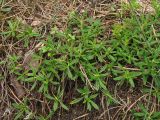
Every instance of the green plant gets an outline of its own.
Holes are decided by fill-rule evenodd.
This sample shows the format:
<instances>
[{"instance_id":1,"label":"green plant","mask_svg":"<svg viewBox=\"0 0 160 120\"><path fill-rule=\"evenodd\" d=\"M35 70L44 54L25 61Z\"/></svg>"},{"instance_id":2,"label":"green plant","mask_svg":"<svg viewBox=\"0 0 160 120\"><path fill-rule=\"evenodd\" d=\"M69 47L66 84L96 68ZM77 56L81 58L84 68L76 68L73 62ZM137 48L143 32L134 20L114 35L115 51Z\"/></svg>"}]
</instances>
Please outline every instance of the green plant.
<instances>
[{"instance_id":1,"label":"green plant","mask_svg":"<svg viewBox=\"0 0 160 120\"><path fill-rule=\"evenodd\" d=\"M112 62L114 59L114 67L111 72L115 75L115 80L123 81L124 79L129 82L132 87L134 87L134 79L143 77L143 82L145 85L151 75L154 80L155 83L158 87L159 83L158 77L159 75L159 68L160 64L159 59L159 39L158 35L159 33L158 29L159 23L158 24L159 17L158 13L154 15L150 14L145 14L141 13L141 16L136 15L136 9L132 9L132 3L130 3L132 11L131 10L132 13L129 18L125 18L123 22L120 24L115 24L113 28L113 36L110 43L111 43L112 48L111 49L112 60L111 58L109 58Z\"/></svg>"},{"instance_id":2,"label":"green plant","mask_svg":"<svg viewBox=\"0 0 160 120\"><path fill-rule=\"evenodd\" d=\"M6 58L8 58L7 62L8 64L8 66L7 66L10 73L11 73L15 74L20 75L19 73L19 69L20 70L23 68L19 67L18 68L20 57L16 55L10 55Z\"/></svg>"},{"instance_id":3,"label":"green plant","mask_svg":"<svg viewBox=\"0 0 160 120\"><path fill-rule=\"evenodd\" d=\"M98 110L99 109L98 105L94 102L94 100L97 96L99 94L91 94L91 91L86 87L82 88L84 89L78 89L78 91L81 95L82 97L74 99L70 104L75 104L81 101L83 101L83 103L87 105L87 108L90 112L92 108L92 107Z\"/></svg>"},{"instance_id":4,"label":"green plant","mask_svg":"<svg viewBox=\"0 0 160 120\"><path fill-rule=\"evenodd\" d=\"M16 21L7 21L8 25L8 29L4 32L0 33L3 35L7 38L10 37L16 37L16 34L18 30L18 28L20 24L20 22Z\"/></svg>"},{"instance_id":5,"label":"green plant","mask_svg":"<svg viewBox=\"0 0 160 120\"><path fill-rule=\"evenodd\" d=\"M28 46L30 42L29 42L32 38L36 37L38 40L38 38L40 35L37 31L33 30L33 28L27 25L22 24L20 20L9 20L11 21L7 21L8 25L8 26L5 31L2 31L1 34L2 35L7 39L9 38L13 38L14 40L18 40L15 42L19 41L23 41L24 43L24 47L28 47Z\"/></svg>"},{"instance_id":6,"label":"green plant","mask_svg":"<svg viewBox=\"0 0 160 120\"><path fill-rule=\"evenodd\" d=\"M16 36L18 40L20 40L24 41L24 47L28 47L29 43L29 40L33 38L34 37L38 38L40 35L39 33L34 30L33 29L33 28L29 26L25 26L25 27L21 29L21 32L20 30L17 36Z\"/></svg>"},{"instance_id":7,"label":"green plant","mask_svg":"<svg viewBox=\"0 0 160 120\"><path fill-rule=\"evenodd\" d=\"M134 78L137 78L135 77L139 76L142 74L139 72L131 72L127 70L121 72L125 72L120 76L120 74L118 77L114 78L114 80L123 82L123 80L125 80L129 82L132 87L135 87L134 80L133 82Z\"/></svg>"},{"instance_id":8,"label":"green plant","mask_svg":"<svg viewBox=\"0 0 160 120\"><path fill-rule=\"evenodd\" d=\"M16 112L14 115L14 120L25 119L32 119L34 115L34 113L32 113L30 109L27 105L26 102L28 101L25 101L21 103L14 103L11 105L15 108Z\"/></svg>"},{"instance_id":9,"label":"green plant","mask_svg":"<svg viewBox=\"0 0 160 120\"><path fill-rule=\"evenodd\" d=\"M68 103L64 100L69 92L67 91L72 91L73 96L70 104L77 104L82 102L86 106L88 110L96 109L98 110L101 106L95 101L101 97L105 97L107 105L113 103L119 103L109 92L106 79L114 80L122 85L127 83L132 87L136 87L136 81L143 81L144 86L151 80L154 87L145 92L150 93L159 99L159 91L160 83L159 79L160 75L160 41L159 23L160 15L160 8L154 1L153 4L157 14L145 14L141 13L141 16L137 15L137 10L140 7L133 1L127 5L125 11L129 9L131 14L127 17L122 15L123 21L113 25L112 34L108 40L103 38L104 30L100 20L96 20L88 16L87 12L84 12L83 15L79 15L75 12L71 13L67 22L67 26L65 30L61 30L56 26L54 26L42 42L44 44L32 54L38 58L35 60L41 60L41 61L38 67L29 66L29 69L25 70L19 67L20 57L15 55L8 56L8 72L16 75L17 79L28 84L30 91L35 91L44 96L47 102L53 106L49 114L46 118L41 116L36 118L41 119L47 119L52 118L52 115L60 108L67 110L69 109ZM28 46L32 38L38 39L42 36L38 32L34 31L33 28L22 25L18 22L13 21L9 21L5 32L0 33L6 38L17 38L13 40L22 41L25 43L24 47ZM139 113L134 110L133 115L136 119L144 117L148 119L153 119L159 116L159 112L150 113L148 108L142 105L139 107L143 110ZM16 104L15 108L21 110L16 115L19 120L25 113L29 114L30 111L26 104Z\"/></svg>"},{"instance_id":10,"label":"green plant","mask_svg":"<svg viewBox=\"0 0 160 120\"><path fill-rule=\"evenodd\" d=\"M160 112L156 111L158 112L154 111L151 111L146 108L143 104L139 104L139 108L141 108L139 110L141 111L137 112L134 110L132 110L133 115L135 120L143 119L144 120L158 120L160 116Z\"/></svg>"},{"instance_id":11,"label":"green plant","mask_svg":"<svg viewBox=\"0 0 160 120\"><path fill-rule=\"evenodd\" d=\"M19 75L18 79L29 83L33 83L31 90L35 90L38 86L38 92L39 92L45 95L47 99L52 100L54 104L53 109L51 113L55 113L55 112L59 107L63 108L67 110L69 109L63 103L63 95L66 88L65 85L68 81L69 83L73 82L75 83L79 81L87 89L79 89L79 84L77 89L80 96L79 98L83 98L83 102L87 105L87 109L91 110L92 107L98 109L98 105L93 101L98 95L98 92L102 93L106 93L107 89L105 78L109 75L107 69L108 69L106 65L102 67L105 62L106 55L106 41L97 38L103 33L103 29L102 29L100 20L95 20L88 17L86 13L82 16L77 16L75 13L68 21L68 26L66 30L62 31L58 30L58 28L54 27L48 36L46 41L43 41L44 45L36 55L42 57L42 62L38 68L39 69L33 68L25 71ZM49 88L54 86L55 91L52 93L50 93ZM111 96L107 91L106 97L109 97L110 101L113 101ZM87 88L90 92L88 94ZM64 90L60 90L61 87ZM96 92L97 94L91 94ZM86 92L84 94L81 92Z\"/></svg>"},{"instance_id":12,"label":"green plant","mask_svg":"<svg viewBox=\"0 0 160 120\"><path fill-rule=\"evenodd\" d=\"M48 94L45 94L45 96L49 99L54 101L53 107L53 111L50 111L51 113L54 112L53 113L58 109L59 105L64 109L67 110L69 110L67 106L64 104L62 100L63 100L63 95L64 91L59 89L61 88L59 86L57 93L57 95L53 95L53 97Z\"/></svg>"}]
</instances>

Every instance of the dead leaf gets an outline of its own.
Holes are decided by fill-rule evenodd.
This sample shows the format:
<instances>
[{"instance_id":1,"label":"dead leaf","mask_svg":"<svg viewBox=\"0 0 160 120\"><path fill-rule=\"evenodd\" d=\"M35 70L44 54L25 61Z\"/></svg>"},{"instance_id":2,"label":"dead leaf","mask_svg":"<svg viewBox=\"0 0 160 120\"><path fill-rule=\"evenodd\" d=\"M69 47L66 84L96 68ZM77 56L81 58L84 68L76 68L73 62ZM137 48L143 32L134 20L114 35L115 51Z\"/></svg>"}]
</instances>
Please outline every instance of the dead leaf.
<instances>
[{"instance_id":1,"label":"dead leaf","mask_svg":"<svg viewBox=\"0 0 160 120\"><path fill-rule=\"evenodd\" d=\"M28 65L28 68L33 67L31 68L38 69L40 65L40 61L36 59L31 59L31 60Z\"/></svg>"},{"instance_id":2,"label":"dead leaf","mask_svg":"<svg viewBox=\"0 0 160 120\"><path fill-rule=\"evenodd\" d=\"M24 56L23 63L22 64L24 67L31 61L33 53L33 50L31 50L27 52Z\"/></svg>"},{"instance_id":3,"label":"dead leaf","mask_svg":"<svg viewBox=\"0 0 160 120\"><path fill-rule=\"evenodd\" d=\"M22 65L26 70L29 70L31 66L32 67L38 69L39 66L41 62L40 61L42 60L38 59L36 59L32 56L36 53L35 52L39 51L42 46L43 46L45 45L41 42L37 44L34 48L35 49L30 50L26 53L25 53Z\"/></svg>"},{"instance_id":4,"label":"dead leaf","mask_svg":"<svg viewBox=\"0 0 160 120\"><path fill-rule=\"evenodd\" d=\"M39 65L40 67L40 61L42 60L38 59L35 59L34 57L34 53L38 50L40 50L38 49L44 45L40 42L40 43L37 44L34 49L30 50L24 55L24 59L22 65L26 70L30 70L30 68L33 68L38 69Z\"/></svg>"},{"instance_id":5,"label":"dead leaf","mask_svg":"<svg viewBox=\"0 0 160 120\"><path fill-rule=\"evenodd\" d=\"M31 26L37 26L41 24L41 21L39 20L34 20L31 24Z\"/></svg>"},{"instance_id":6,"label":"dead leaf","mask_svg":"<svg viewBox=\"0 0 160 120\"><path fill-rule=\"evenodd\" d=\"M11 85L12 85L16 94L19 99L23 98L25 94L25 91L22 85L17 81L15 76L12 75L10 81L11 81Z\"/></svg>"},{"instance_id":7,"label":"dead leaf","mask_svg":"<svg viewBox=\"0 0 160 120\"><path fill-rule=\"evenodd\" d=\"M44 46L45 45L41 42L37 44L34 49L36 51L40 49L40 48Z\"/></svg>"}]
</instances>

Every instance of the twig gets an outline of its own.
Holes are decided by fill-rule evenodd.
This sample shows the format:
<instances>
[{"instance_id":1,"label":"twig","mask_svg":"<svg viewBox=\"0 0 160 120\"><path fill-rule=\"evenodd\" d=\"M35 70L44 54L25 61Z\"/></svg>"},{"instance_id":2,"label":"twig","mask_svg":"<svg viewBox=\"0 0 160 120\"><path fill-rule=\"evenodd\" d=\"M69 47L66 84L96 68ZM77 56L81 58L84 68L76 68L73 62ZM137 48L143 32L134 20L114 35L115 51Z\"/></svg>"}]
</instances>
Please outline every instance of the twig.
<instances>
[{"instance_id":1,"label":"twig","mask_svg":"<svg viewBox=\"0 0 160 120\"><path fill-rule=\"evenodd\" d=\"M144 95L139 98L133 103L130 105L125 113L124 118L123 116L123 120L125 120L126 117L129 110L139 101L144 97L148 95L149 94L146 94Z\"/></svg>"},{"instance_id":2,"label":"twig","mask_svg":"<svg viewBox=\"0 0 160 120\"><path fill-rule=\"evenodd\" d=\"M105 115L105 113L113 109L121 107L122 106L115 106L117 107L113 107L106 110L100 115L98 119L102 119L100 118Z\"/></svg>"},{"instance_id":3,"label":"twig","mask_svg":"<svg viewBox=\"0 0 160 120\"><path fill-rule=\"evenodd\" d=\"M85 114L73 119L74 120L76 120L84 117L88 115L88 113Z\"/></svg>"},{"instance_id":4,"label":"twig","mask_svg":"<svg viewBox=\"0 0 160 120\"><path fill-rule=\"evenodd\" d=\"M15 99L16 97L16 101L17 99L19 103L22 103L22 101L15 95L13 91L9 88L10 91L14 97Z\"/></svg>"},{"instance_id":5,"label":"twig","mask_svg":"<svg viewBox=\"0 0 160 120\"><path fill-rule=\"evenodd\" d=\"M96 90L97 89L93 86L92 85L85 71L85 70L81 64L80 65L80 69L86 80L86 83L88 83L92 90Z\"/></svg>"},{"instance_id":6,"label":"twig","mask_svg":"<svg viewBox=\"0 0 160 120\"><path fill-rule=\"evenodd\" d=\"M146 94L144 95L139 98L133 103L130 105L126 112L127 113L134 105L144 97L148 95Z\"/></svg>"},{"instance_id":7,"label":"twig","mask_svg":"<svg viewBox=\"0 0 160 120\"><path fill-rule=\"evenodd\" d=\"M158 41L156 33L156 31L153 25L151 25L153 32L154 36L156 40L157 41Z\"/></svg>"},{"instance_id":8,"label":"twig","mask_svg":"<svg viewBox=\"0 0 160 120\"><path fill-rule=\"evenodd\" d=\"M121 69L129 70L134 71L140 71L140 69L136 68L129 68L125 67L113 66L114 68Z\"/></svg>"}]
</instances>

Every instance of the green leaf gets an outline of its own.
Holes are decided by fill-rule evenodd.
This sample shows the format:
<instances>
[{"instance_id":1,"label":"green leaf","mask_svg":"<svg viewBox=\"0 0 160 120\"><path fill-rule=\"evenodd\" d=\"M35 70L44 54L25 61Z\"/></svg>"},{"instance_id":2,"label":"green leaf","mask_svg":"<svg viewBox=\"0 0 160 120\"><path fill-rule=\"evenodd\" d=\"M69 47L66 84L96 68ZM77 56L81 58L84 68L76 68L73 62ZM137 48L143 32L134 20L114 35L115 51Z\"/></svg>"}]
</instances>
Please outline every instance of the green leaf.
<instances>
[{"instance_id":1,"label":"green leaf","mask_svg":"<svg viewBox=\"0 0 160 120\"><path fill-rule=\"evenodd\" d=\"M99 108L97 104L95 102L91 101L90 100L91 105L96 109L99 110Z\"/></svg>"},{"instance_id":2,"label":"green leaf","mask_svg":"<svg viewBox=\"0 0 160 120\"><path fill-rule=\"evenodd\" d=\"M101 73L106 71L108 66L106 65L105 65L101 67L100 70Z\"/></svg>"},{"instance_id":3,"label":"green leaf","mask_svg":"<svg viewBox=\"0 0 160 120\"><path fill-rule=\"evenodd\" d=\"M121 76L117 77L113 79L117 81L123 80L125 79Z\"/></svg>"},{"instance_id":4,"label":"green leaf","mask_svg":"<svg viewBox=\"0 0 160 120\"><path fill-rule=\"evenodd\" d=\"M37 85L37 81L35 81L32 86L30 90L32 91L36 86Z\"/></svg>"},{"instance_id":5,"label":"green leaf","mask_svg":"<svg viewBox=\"0 0 160 120\"><path fill-rule=\"evenodd\" d=\"M152 120L154 118L160 118L160 112L154 112L152 116Z\"/></svg>"},{"instance_id":6,"label":"green leaf","mask_svg":"<svg viewBox=\"0 0 160 120\"><path fill-rule=\"evenodd\" d=\"M104 61L103 57L100 55L99 54L98 59L101 63L102 62Z\"/></svg>"},{"instance_id":7,"label":"green leaf","mask_svg":"<svg viewBox=\"0 0 160 120\"><path fill-rule=\"evenodd\" d=\"M87 103L87 108L90 112L91 110L91 105L88 101Z\"/></svg>"},{"instance_id":8,"label":"green leaf","mask_svg":"<svg viewBox=\"0 0 160 120\"><path fill-rule=\"evenodd\" d=\"M136 87L135 86L133 79L129 79L129 82L132 87Z\"/></svg>"},{"instance_id":9,"label":"green leaf","mask_svg":"<svg viewBox=\"0 0 160 120\"><path fill-rule=\"evenodd\" d=\"M61 102L60 103L62 108L66 110L69 110L67 106Z\"/></svg>"},{"instance_id":10,"label":"green leaf","mask_svg":"<svg viewBox=\"0 0 160 120\"><path fill-rule=\"evenodd\" d=\"M134 78L139 76L143 73L139 72L130 72L130 75Z\"/></svg>"},{"instance_id":11,"label":"green leaf","mask_svg":"<svg viewBox=\"0 0 160 120\"><path fill-rule=\"evenodd\" d=\"M53 108L54 112L58 109L58 105L59 105L58 101L54 101L54 103Z\"/></svg>"},{"instance_id":12,"label":"green leaf","mask_svg":"<svg viewBox=\"0 0 160 120\"><path fill-rule=\"evenodd\" d=\"M145 113L134 113L134 116L141 117L145 116Z\"/></svg>"},{"instance_id":13,"label":"green leaf","mask_svg":"<svg viewBox=\"0 0 160 120\"><path fill-rule=\"evenodd\" d=\"M2 65L6 63L6 61L0 61L0 65Z\"/></svg>"},{"instance_id":14,"label":"green leaf","mask_svg":"<svg viewBox=\"0 0 160 120\"><path fill-rule=\"evenodd\" d=\"M104 89L105 91L107 89L105 83L104 85L104 81L99 81L100 87Z\"/></svg>"},{"instance_id":15,"label":"green leaf","mask_svg":"<svg viewBox=\"0 0 160 120\"><path fill-rule=\"evenodd\" d=\"M28 82L32 82L36 79L33 77L29 77L31 78L26 78L22 81Z\"/></svg>"},{"instance_id":16,"label":"green leaf","mask_svg":"<svg viewBox=\"0 0 160 120\"><path fill-rule=\"evenodd\" d=\"M75 104L81 101L83 98L76 98L78 99L74 99L74 100L69 103L71 104Z\"/></svg>"},{"instance_id":17,"label":"green leaf","mask_svg":"<svg viewBox=\"0 0 160 120\"><path fill-rule=\"evenodd\" d=\"M109 98L110 100L115 102L119 103L116 99L112 97L112 96L108 90L102 90L103 94L104 95L108 98L107 99Z\"/></svg>"},{"instance_id":18,"label":"green leaf","mask_svg":"<svg viewBox=\"0 0 160 120\"><path fill-rule=\"evenodd\" d=\"M70 70L70 68L68 68L67 71L68 77L72 80L73 80L73 76Z\"/></svg>"},{"instance_id":19,"label":"green leaf","mask_svg":"<svg viewBox=\"0 0 160 120\"><path fill-rule=\"evenodd\" d=\"M3 0L0 0L0 4L2 4Z\"/></svg>"},{"instance_id":20,"label":"green leaf","mask_svg":"<svg viewBox=\"0 0 160 120\"><path fill-rule=\"evenodd\" d=\"M95 95L91 95L90 98L91 99L92 99L96 98L98 94L93 94Z\"/></svg>"},{"instance_id":21,"label":"green leaf","mask_svg":"<svg viewBox=\"0 0 160 120\"><path fill-rule=\"evenodd\" d=\"M43 91L45 86L43 85L45 84L42 84L38 91L38 92L42 92Z\"/></svg>"},{"instance_id":22,"label":"green leaf","mask_svg":"<svg viewBox=\"0 0 160 120\"><path fill-rule=\"evenodd\" d=\"M109 55L108 58L112 60L110 61L116 61L115 57L114 57L111 55Z\"/></svg>"},{"instance_id":23,"label":"green leaf","mask_svg":"<svg viewBox=\"0 0 160 120\"><path fill-rule=\"evenodd\" d=\"M52 95L46 94L45 93L45 97L46 97L51 100L54 100L54 97L50 96Z\"/></svg>"},{"instance_id":24,"label":"green leaf","mask_svg":"<svg viewBox=\"0 0 160 120\"><path fill-rule=\"evenodd\" d=\"M9 7L4 7L6 8L2 8L1 11L4 12L10 12L11 10L11 8Z\"/></svg>"},{"instance_id":25,"label":"green leaf","mask_svg":"<svg viewBox=\"0 0 160 120\"><path fill-rule=\"evenodd\" d=\"M19 111L21 112L17 112L16 116L15 116L14 120L20 120L18 119L25 117L23 115L23 111Z\"/></svg>"}]
</instances>

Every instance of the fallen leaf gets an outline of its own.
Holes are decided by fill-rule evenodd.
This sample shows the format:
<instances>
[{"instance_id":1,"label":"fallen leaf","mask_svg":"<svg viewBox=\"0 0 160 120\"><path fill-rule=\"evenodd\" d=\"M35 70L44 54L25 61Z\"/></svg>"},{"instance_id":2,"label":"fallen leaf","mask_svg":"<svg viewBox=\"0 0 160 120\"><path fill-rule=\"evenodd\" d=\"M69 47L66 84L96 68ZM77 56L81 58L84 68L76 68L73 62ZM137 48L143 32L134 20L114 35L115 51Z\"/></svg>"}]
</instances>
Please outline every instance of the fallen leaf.
<instances>
[{"instance_id":1,"label":"fallen leaf","mask_svg":"<svg viewBox=\"0 0 160 120\"><path fill-rule=\"evenodd\" d=\"M28 68L33 67L31 68L38 69L40 65L40 61L36 59L31 59L31 60L28 65Z\"/></svg>"},{"instance_id":2,"label":"fallen leaf","mask_svg":"<svg viewBox=\"0 0 160 120\"><path fill-rule=\"evenodd\" d=\"M35 59L34 57L34 53L40 49L38 48L41 48L44 44L41 42L37 44L34 49L28 51L24 56L23 62L22 65L26 70L28 70L32 67L33 68L38 69L38 68L40 64L40 59Z\"/></svg>"},{"instance_id":3,"label":"fallen leaf","mask_svg":"<svg viewBox=\"0 0 160 120\"><path fill-rule=\"evenodd\" d=\"M31 61L33 53L33 50L31 50L27 52L24 56L23 63L22 64L24 67Z\"/></svg>"},{"instance_id":4,"label":"fallen leaf","mask_svg":"<svg viewBox=\"0 0 160 120\"><path fill-rule=\"evenodd\" d=\"M31 26L37 26L41 24L41 21L39 20L34 20L31 24Z\"/></svg>"},{"instance_id":5,"label":"fallen leaf","mask_svg":"<svg viewBox=\"0 0 160 120\"><path fill-rule=\"evenodd\" d=\"M23 98L25 94L25 91L22 85L17 81L15 76L12 75L10 81L11 81L11 85L12 85L16 94L19 99Z\"/></svg>"},{"instance_id":6,"label":"fallen leaf","mask_svg":"<svg viewBox=\"0 0 160 120\"><path fill-rule=\"evenodd\" d=\"M40 48L44 46L45 45L41 42L37 44L34 49L36 51L40 49Z\"/></svg>"}]
</instances>

